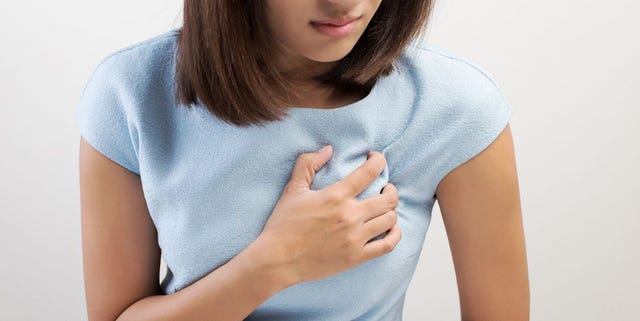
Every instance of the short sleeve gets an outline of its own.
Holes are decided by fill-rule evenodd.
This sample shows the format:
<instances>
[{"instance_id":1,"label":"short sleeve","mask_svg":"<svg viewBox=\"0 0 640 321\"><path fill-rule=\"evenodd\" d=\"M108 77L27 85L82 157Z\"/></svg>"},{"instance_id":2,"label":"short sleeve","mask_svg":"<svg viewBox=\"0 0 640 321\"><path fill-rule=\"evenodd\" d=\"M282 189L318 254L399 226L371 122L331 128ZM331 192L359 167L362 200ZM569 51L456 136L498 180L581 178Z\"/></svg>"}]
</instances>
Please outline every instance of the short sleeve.
<instances>
[{"instance_id":1,"label":"short sleeve","mask_svg":"<svg viewBox=\"0 0 640 321\"><path fill-rule=\"evenodd\" d=\"M120 67L117 57L111 55L100 62L91 75L80 96L76 111L77 123L81 136L98 151L110 159L134 173L140 175L139 162L137 151L137 132L135 123L127 111L123 89L128 87L124 82L127 76L124 68Z\"/></svg>"},{"instance_id":2,"label":"short sleeve","mask_svg":"<svg viewBox=\"0 0 640 321\"><path fill-rule=\"evenodd\" d=\"M439 162L436 168L436 182L440 182L447 174L485 150L503 131L507 126L513 111L510 104L494 79L490 74L477 65L470 63L470 72L464 74L458 82L462 88L451 106L445 110L447 124L441 132L441 139L442 145L439 149L442 153L439 158Z\"/></svg>"}]
</instances>

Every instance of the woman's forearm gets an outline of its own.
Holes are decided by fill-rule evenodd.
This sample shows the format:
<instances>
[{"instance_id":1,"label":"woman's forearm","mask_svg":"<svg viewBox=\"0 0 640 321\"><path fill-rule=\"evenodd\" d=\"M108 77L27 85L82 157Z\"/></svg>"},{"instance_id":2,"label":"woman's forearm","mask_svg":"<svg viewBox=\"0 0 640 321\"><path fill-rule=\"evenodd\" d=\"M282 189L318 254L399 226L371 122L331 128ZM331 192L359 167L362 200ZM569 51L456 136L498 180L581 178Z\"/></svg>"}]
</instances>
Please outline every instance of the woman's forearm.
<instances>
[{"instance_id":1,"label":"woman's forearm","mask_svg":"<svg viewBox=\"0 0 640 321\"><path fill-rule=\"evenodd\" d=\"M177 292L171 294L146 297L134 303L119 316L116 321L139 321L164 320L168 321L195 320L220 320L241 321L267 299L281 290L296 283L286 273L285 269L269 257L269 252L263 244L254 241L238 255L225 264L189 286Z\"/></svg>"}]
</instances>

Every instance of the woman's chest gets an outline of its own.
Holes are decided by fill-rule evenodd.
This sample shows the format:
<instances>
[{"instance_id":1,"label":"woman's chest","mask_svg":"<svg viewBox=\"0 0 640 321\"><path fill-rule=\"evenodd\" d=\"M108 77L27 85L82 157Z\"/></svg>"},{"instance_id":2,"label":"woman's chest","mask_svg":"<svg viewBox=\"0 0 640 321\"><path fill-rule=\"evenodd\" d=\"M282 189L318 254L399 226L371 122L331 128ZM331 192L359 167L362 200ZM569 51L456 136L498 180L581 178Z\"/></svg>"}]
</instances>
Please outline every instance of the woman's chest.
<instances>
[{"instance_id":1,"label":"woman's chest","mask_svg":"<svg viewBox=\"0 0 640 321\"><path fill-rule=\"evenodd\" d=\"M317 190L343 179L366 161L368 151L375 150L385 153L394 141L392 135L382 136L371 123L360 122L345 124L334 123L333 131L296 124L245 130L230 128L211 130L200 128L180 131L182 135L169 136L154 144L149 140L143 151L152 155L162 155L163 162L141 163L141 177L149 211L156 227L163 258L173 275L171 292L181 289L232 259L260 234L290 177L295 161L302 153L313 151L327 144L333 145L333 157L316 173L310 189ZM417 199L414 191L398 189L400 203L397 209L399 225L403 231L403 239L388 257L360 267L380 272L397 273L397 280L389 280L391 285L414 267L403 263L419 255L429 223L431 207L428 197ZM407 175L398 176L406 182L396 180L391 169L394 164L388 161L380 175L357 197L362 200L377 195L389 181L398 186L410 186L411 177ZM365 284L376 284L365 276L357 276ZM347 283L343 291L350 291Z\"/></svg>"}]
</instances>

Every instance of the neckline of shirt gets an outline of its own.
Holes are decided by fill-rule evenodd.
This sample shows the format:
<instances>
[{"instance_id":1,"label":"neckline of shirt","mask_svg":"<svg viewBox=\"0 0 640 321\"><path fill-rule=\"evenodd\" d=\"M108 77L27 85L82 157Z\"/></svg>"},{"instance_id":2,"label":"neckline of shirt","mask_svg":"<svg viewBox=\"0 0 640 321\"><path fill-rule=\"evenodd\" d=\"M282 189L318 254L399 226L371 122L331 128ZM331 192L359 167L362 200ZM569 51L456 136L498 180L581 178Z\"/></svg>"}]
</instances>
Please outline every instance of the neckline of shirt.
<instances>
[{"instance_id":1,"label":"neckline of shirt","mask_svg":"<svg viewBox=\"0 0 640 321\"><path fill-rule=\"evenodd\" d=\"M321 108L299 107L288 107L287 109L291 114L298 113L320 113L324 114L335 113L348 112L361 106L364 105L370 104L371 101L375 99L382 84L388 76L383 76L378 78L366 96L361 99L349 104L334 108Z\"/></svg>"}]
</instances>

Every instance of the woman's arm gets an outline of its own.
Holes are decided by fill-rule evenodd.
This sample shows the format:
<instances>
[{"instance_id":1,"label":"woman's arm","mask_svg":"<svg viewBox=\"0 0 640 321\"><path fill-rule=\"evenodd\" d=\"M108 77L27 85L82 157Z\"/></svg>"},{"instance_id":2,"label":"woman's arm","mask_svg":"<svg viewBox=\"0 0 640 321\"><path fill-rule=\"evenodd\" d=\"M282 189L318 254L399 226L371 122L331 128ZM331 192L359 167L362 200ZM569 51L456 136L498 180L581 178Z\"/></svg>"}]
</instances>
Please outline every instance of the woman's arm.
<instances>
[{"instance_id":1,"label":"woman's arm","mask_svg":"<svg viewBox=\"0 0 640 321\"><path fill-rule=\"evenodd\" d=\"M438 186L436 193L450 245L459 291L461 315L462 320L485 321L529 321L529 288L528 273L519 190L513 143L510 127L508 124L505 129L493 143L482 152L449 173Z\"/></svg>"},{"instance_id":2,"label":"woman's arm","mask_svg":"<svg viewBox=\"0 0 640 321\"><path fill-rule=\"evenodd\" d=\"M191 285L173 294L161 295L159 285L160 252L155 228L148 212L141 185L140 177L102 155L81 137L80 146L80 182L83 262L88 321L167 320L206 320L214 317L218 320L241 320L269 297L291 284L282 273L282 269L272 264L266 254L270 252L257 242L253 243L232 260Z\"/></svg>"}]
</instances>

